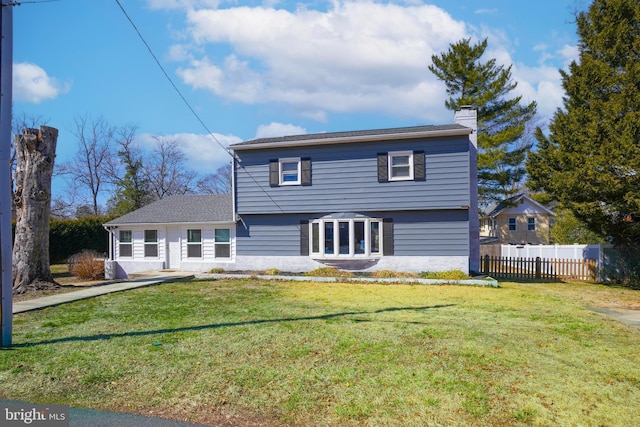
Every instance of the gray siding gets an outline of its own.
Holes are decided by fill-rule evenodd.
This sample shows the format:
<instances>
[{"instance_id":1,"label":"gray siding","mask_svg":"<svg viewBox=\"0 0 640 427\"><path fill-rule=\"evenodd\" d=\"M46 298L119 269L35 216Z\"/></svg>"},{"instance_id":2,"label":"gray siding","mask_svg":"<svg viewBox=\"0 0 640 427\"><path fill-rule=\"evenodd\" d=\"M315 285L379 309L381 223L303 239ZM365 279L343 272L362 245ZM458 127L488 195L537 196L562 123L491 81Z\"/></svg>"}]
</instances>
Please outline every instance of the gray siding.
<instances>
[{"instance_id":1,"label":"gray siding","mask_svg":"<svg viewBox=\"0 0 640 427\"><path fill-rule=\"evenodd\" d=\"M451 211L383 212L361 212L367 216L392 219L394 232L394 256L469 256L469 244L468 211L455 210ZM242 222L238 223L236 231L238 256L300 256L300 221L314 219L324 215L317 215L242 215Z\"/></svg>"},{"instance_id":2,"label":"gray siding","mask_svg":"<svg viewBox=\"0 0 640 427\"><path fill-rule=\"evenodd\" d=\"M391 142L364 142L347 144L241 151L236 152L240 160L236 165L237 213L242 214L269 214L390 210L457 209L470 204L469 163L469 137L441 137L424 139L402 140ZM377 153L404 150L425 150L426 181L404 181L379 183L377 177ZM286 157L311 157L312 186L269 187L269 160Z\"/></svg>"}]
</instances>

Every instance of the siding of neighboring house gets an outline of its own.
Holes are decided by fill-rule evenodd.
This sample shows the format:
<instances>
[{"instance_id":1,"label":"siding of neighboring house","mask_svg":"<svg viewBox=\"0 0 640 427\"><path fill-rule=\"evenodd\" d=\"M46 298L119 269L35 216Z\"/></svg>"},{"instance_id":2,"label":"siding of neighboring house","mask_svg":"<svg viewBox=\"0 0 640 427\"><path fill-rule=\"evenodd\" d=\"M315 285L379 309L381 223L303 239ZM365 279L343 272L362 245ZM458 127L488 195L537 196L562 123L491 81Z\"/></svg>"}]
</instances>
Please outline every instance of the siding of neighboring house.
<instances>
[{"instance_id":1,"label":"siding of neighboring house","mask_svg":"<svg viewBox=\"0 0 640 427\"><path fill-rule=\"evenodd\" d=\"M541 213L517 214L509 214L509 212L496 216L496 237L498 237L500 242L517 244L520 243L537 245L542 244L546 245L550 243L550 232L549 215ZM528 218L535 218L535 230L532 231L528 230ZM515 218L516 222L516 231L509 230L509 218Z\"/></svg>"},{"instance_id":2,"label":"siding of neighboring house","mask_svg":"<svg viewBox=\"0 0 640 427\"><path fill-rule=\"evenodd\" d=\"M270 214L359 211L394 210L455 209L470 205L469 162L469 137L442 137L429 139L369 143L342 144L329 146L296 147L245 151L237 151L239 161L236 166L236 201L238 214ZM405 150L413 151L424 150L426 181L398 181L378 183L377 153ZM309 156L311 160L311 176L312 182L310 186L287 186L269 187L269 159Z\"/></svg>"}]
</instances>

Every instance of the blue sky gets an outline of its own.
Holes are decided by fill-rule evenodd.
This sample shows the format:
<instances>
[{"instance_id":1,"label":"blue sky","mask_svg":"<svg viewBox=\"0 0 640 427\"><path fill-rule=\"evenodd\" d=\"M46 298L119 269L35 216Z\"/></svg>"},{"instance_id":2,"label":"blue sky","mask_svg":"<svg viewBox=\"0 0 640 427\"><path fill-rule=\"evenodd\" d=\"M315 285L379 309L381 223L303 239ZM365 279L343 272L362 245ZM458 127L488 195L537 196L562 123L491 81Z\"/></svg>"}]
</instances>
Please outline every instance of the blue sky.
<instances>
[{"instance_id":1,"label":"blue sky","mask_svg":"<svg viewBox=\"0 0 640 427\"><path fill-rule=\"evenodd\" d=\"M512 74L525 101L537 100L541 117L547 121L561 104L563 94L558 71L578 55L573 11L587 8L587 0L543 0L536 2L505 0L312 1L308 2L223 0L119 0L177 87L222 145L263 136L450 123L453 115L444 108L445 87L427 70L431 57L462 38L489 39L488 55L504 65L513 65ZM14 6L14 115L40 116L59 131L57 163L69 160L75 151L74 118L80 115L101 116L114 126L137 124L141 144L150 144L152 134L178 138L192 168L202 173L213 172L229 158L192 114L169 83L115 0L60 0Z\"/></svg>"}]
</instances>

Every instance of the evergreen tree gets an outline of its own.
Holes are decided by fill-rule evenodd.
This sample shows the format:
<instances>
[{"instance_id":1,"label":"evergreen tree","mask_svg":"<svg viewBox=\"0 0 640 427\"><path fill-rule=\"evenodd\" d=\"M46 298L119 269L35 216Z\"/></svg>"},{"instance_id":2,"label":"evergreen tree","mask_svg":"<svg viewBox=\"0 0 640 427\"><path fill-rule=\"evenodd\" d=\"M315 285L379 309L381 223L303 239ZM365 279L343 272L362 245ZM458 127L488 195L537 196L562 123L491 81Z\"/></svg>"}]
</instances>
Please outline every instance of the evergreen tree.
<instances>
[{"instance_id":1,"label":"evergreen tree","mask_svg":"<svg viewBox=\"0 0 640 427\"><path fill-rule=\"evenodd\" d=\"M536 114L536 103L532 102L525 106L521 105L521 96L509 98L509 94L518 84L511 80L511 67L498 66L495 59L491 59L486 62L481 61L487 47L487 40L471 45L470 39L464 39L451 45L448 51L438 56L433 54L429 70L445 83L449 97L444 104L449 109L455 111L464 106L470 106L476 109L478 114L478 160L479 200L481 205L487 206L495 201L500 201L516 194L525 176L525 162L527 154L531 147L531 142L523 142L522 138L526 123Z\"/></svg>"},{"instance_id":2,"label":"evergreen tree","mask_svg":"<svg viewBox=\"0 0 640 427\"><path fill-rule=\"evenodd\" d=\"M577 30L579 37L579 60L571 63L568 71L560 71L565 92L563 107L556 112L550 125L548 137L538 128L539 150L531 155L527 165L530 187L545 191L573 213L578 220L599 236L608 239L627 253L636 253L640 248L640 3L636 0L595 0L589 8L577 15Z\"/></svg>"},{"instance_id":3,"label":"evergreen tree","mask_svg":"<svg viewBox=\"0 0 640 427\"><path fill-rule=\"evenodd\" d=\"M134 139L135 127L123 128L121 141L119 141L120 149L117 154L124 168L124 174L122 178L118 177L118 173L114 173L115 194L109 201L111 215L122 215L140 208L154 200L150 186L149 180L145 177L143 168L142 157L134 143Z\"/></svg>"}]
</instances>

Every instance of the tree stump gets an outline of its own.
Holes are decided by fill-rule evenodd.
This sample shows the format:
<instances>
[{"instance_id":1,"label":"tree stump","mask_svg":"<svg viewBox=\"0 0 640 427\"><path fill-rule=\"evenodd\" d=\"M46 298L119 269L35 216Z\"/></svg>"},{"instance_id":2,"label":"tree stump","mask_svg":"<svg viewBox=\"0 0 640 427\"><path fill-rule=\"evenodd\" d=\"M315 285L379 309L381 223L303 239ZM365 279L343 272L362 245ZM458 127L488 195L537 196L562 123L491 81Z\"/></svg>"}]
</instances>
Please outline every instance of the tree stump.
<instances>
[{"instance_id":1,"label":"tree stump","mask_svg":"<svg viewBox=\"0 0 640 427\"><path fill-rule=\"evenodd\" d=\"M39 131L35 129L25 129L21 135L16 135L14 139L17 164L14 180L15 187L14 200L17 214L12 263L13 269L13 293L18 294L38 290L60 287L54 280L50 270L49 247L49 224L51 197L51 184L58 133L57 129L45 126L41 126Z\"/></svg>"}]
</instances>

